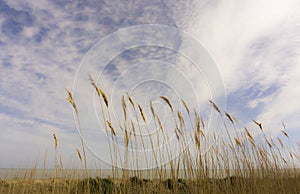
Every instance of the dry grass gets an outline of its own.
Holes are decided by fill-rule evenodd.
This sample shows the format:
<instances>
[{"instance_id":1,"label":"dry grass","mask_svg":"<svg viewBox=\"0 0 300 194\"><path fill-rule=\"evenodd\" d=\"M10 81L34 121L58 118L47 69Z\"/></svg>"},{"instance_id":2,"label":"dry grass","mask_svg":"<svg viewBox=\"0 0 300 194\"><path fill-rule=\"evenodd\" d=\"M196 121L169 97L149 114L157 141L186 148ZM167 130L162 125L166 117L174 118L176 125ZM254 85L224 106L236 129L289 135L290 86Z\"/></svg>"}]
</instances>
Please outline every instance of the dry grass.
<instances>
[{"instance_id":1,"label":"dry grass","mask_svg":"<svg viewBox=\"0 0 300 194\"><path fill-rule=\"evenodd\" d=\"M209 101L213 109L226 119L223 124L226 136L220 139L216 133L207 134L207 125L195 109L190 109L185 101L181 100L185 111L176 110L167 97L161 96L161 100L168 105L172 119L173 127L163 125L150 100L150 108L154 125L146 123L151 118L146 118L143 107L128 95L122 97L123 121L115 124L110 115L111 110L105 93L94 81L90 75L90 81L98 95L103 118L103 126L105 127L111 160L114 165L122 165L122 175L118 175L116 167L112 167L112 178L89 178L86 153L82 137L80 135L83 157L79 149L75 149L80 161L84 163L86 179L80 179L75 175L71 178L64 177L60 178L56 177L57 167L57 155L58 137L54 134L55 145L55 176L50 179L34 179L35 167L28 174L15 180L1 180L0 185L0 193L300 193L300 173L298 169L300 160L299 149L300 145L292 145L284 123L282 134L274 139L269 137L265 133L261 122L253 120L253 130L245 127L239 130L237 126L237 119L228 113L223 113L215 102ZM123 162L118 164L121 154L117 146L120 131L123 132L123 139L125 147ZM80 125L78 108L71 92L67 89L68 99L76 114L78 124ZM176 158L174 150L169 144L171 135L176 137L175 141L180 151L180 155ZM142 157L128 148L135 149L152 150L152 154L146 154ZM139 169L140 161L144 161L148 169L145 173ZM158 129L155 137L149 133L152 126ZM163 152L154 148L166 145ZM168 160L168 164L160 165L160 161ZM130 109L135 115L131 118L128 114ZM147 131L147 136L141 136L142 130ZM210 141L215 142L207 149ZM155 168L151 168L150 164L154 164ZM46 167L46 157L43 163ZM260 136L254 135L259 132ZM60 165L62 169L62 159ZM131 171L126 169L136 169Z\"/></svg>"}]
</instances>

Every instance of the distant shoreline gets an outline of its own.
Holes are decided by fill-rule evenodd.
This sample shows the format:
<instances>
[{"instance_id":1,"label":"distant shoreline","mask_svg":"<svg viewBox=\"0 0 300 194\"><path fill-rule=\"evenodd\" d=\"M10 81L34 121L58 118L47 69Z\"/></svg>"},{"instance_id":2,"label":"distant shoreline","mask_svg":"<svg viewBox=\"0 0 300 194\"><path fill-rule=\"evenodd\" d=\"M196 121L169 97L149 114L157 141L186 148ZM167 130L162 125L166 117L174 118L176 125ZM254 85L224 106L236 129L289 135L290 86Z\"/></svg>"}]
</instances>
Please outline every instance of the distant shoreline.
<instances>
[{"instance_id":1,"label":"distant shoreline","mask_svg":"<svg viewBox=\"0 0 300 194\"><path fill-rule=\"evenodd\" d=\"M55 169L48 169L16 168L0 168L0 180L8 180L13 179L28 178L31 172L32 172L34 179L46 179L53 178L54 176ZM85 169L57 169L57 178L61 178L72 179L72 178L81 179L87 178L85 173ZM152 170L127 170L128 176L132 177L136 176L135 173L139 174L140 178L153 179L159 178L158 174L156 169ZM94 178L98 177L101 178L111 178L113 177L111 169L88 169L89 177ZM218 178L225 178L229 176L235 176L235 170L231 170L228 175L225 171L227 170L219 170L214 171L219 173ZM289 175L294 174L300 173L300 169L290 168L280 169L284 172L287 172ZM122 178L123 174L123 170L118 168L115 178ZM165 177L166 179L171 178L171 169L166 169L165 172L166 172ZM180 169L178 178L185 179L184 174L185 169ZM243 175L247 175L246 169ZM149 176L150 171L150 178ZM228 169L227 172L228 174Z\"/></svg>"}]
</instances>

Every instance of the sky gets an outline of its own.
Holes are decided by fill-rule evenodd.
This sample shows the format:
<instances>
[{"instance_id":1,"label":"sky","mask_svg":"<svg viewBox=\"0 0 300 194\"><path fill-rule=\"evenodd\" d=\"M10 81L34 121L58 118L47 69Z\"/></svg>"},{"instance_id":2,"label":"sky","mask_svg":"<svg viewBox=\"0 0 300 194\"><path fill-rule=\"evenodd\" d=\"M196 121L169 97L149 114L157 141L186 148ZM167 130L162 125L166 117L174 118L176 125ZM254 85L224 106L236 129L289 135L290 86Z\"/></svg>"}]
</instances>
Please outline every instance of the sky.
<instances>
[{"instance_id":1,"label":"sky","mask_svg":"<svg viewBox=\"0 0 300 194\"><path fill-rule=\"evenodd\" d=\"M168 96L176 105L176 96L185 99L190 106L200 106L205 115L209 99L213 98L221 108L235 116L242 126L254 127L251 119L261 121L267 134L274 136L280 135L283 121L293 143L300 142L300 86L300 12L300 2L296 0L211 0L177 0L130 1L116 0L112 1L100 0L55 0L25 1L3 0L0 3L0 104L0 168L31 167L36 161L38 167L43 167L43 159L46 152L48 160L47 168L53 167L54 149L53 132L57 135L59 142L58 151L67 168L79 164L76 151L81 145L72 108L67 101L65 88L72 90L79 107L82 125L87 142L90 147L104 153L101 157L107 157L106 140L105 135L97 134L95 130L99 117L99 108L95 103L95 93L89 83L88 74L91 74L109 96L117 118L121 115L121 97L126 91L145 107L151 98L162 118L168 119L164 104L158 97L162 95ZM104 166L90 151L88 155L90 164ZM202 60L199 72L193 62L198 60ZM175 51L188 52L182 55Z\"/></svg>"}]
</instances>

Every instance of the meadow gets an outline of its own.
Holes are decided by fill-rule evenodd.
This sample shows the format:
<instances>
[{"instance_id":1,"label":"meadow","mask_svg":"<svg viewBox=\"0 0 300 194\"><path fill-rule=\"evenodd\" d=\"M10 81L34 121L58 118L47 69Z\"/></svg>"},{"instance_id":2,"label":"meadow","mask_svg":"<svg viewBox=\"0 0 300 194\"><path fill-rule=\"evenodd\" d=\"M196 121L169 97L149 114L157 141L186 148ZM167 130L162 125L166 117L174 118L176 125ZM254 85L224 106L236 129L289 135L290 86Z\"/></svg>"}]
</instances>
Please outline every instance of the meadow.
<instances>
[{"instance_id":1,"label":"meadow","mask_svg":"<svg viewBox=\"0 0 300 194\"><path fill-rule=\"evenodd\" d=\"M113 119L108 98L90 76L91 87L93 87L98 97L98 101L101 112L103 125L107 138L112 165L110 177L105 178L91 173L89 169L93 167L87 165L87 148L81 135L81 149L75 149L84 167L82 175L78 175L76 169L67 171L58 167L60 162L55 153L55 163L52 177L46 178L34 176L38 169L33 168L12 179L0 180L0 193L7 193L300 193L300 173L299 169L300 155L300 144L290 142L288 134L283 123L281 134L276 137L269 136L265 131L261 122L252 120L253 129L238 126L238 120L229 113L222 111L213 101L209 101L212 108L223 120L222 126L223 130L223 135L216 133L207 133L208 126L205 120L195 109L191 109L184 100L179 101L184 109L177 110L168 97L162 96L158 97L166 104L170 115L172 126L164 124L150 101L149 108L153 124L149 124L149 114L145 114L144 108L130 96L126 95L121 98L122 103L123 117L121 123ZM78 124L80 120L77 104L71 92L67 89L68 101L73 108ZM59 144L57 135L53 134L55 152ZM141 157L135 150L151 150ZM170 144L171 138L178 148L176 153ZM118 149L120 143L125 151ZM157 134L152 134L153 126ZM145 166L141 169L141 159ZM79 133L83 132L79 124ZM142 131L149 135L140 135ZM163 145L164 149L155 149ZM101 169L96 170L101 174Z\"/></svg>"}]
</instances>

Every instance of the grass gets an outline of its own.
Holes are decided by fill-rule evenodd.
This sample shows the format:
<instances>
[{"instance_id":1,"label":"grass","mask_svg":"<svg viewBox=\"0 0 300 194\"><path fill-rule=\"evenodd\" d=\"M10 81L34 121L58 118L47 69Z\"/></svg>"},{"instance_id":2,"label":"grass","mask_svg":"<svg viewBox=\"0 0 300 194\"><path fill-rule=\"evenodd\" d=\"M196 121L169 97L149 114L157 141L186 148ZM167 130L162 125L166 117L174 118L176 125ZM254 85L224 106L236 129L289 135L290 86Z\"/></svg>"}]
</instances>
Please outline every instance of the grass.
<instances>
[{"instance_id":1,"label":"grass","mask_svg":"<svg viewBox=\"0 0 300 194\"><path fill-rule=\"evenodd\" d=\"M275 138L269 137L264 131L263 124L253 119L253 130L247 128L239 129L237 119L228 113L224 112L213 102L209 101L212 107L220 117L224 117L223 126L226 135L220 136L216 133L210 133L204 120L195 109L191 109L184 100L181 100L183 111L175 109L170 100L164 96L159 97L167 106L171 115L172 126L164 125L150 100L149 105L151 112L152 124L149 123L143 107L128 95L122 97L123 120L118 122L112 119L110 104L105 94L90 76L90 81L98 96L102 116L102 120L108 143L110 156L113 165L111 169L111 178L90 177L88 172L86 149L81 135L81 148L75 148L79 160L84 163L85 179L79 179L75 172L73 176L56 176L59 170L63 173L63 169L58 169L58 165L62 168L62 161L58 164L57 150L58 138L54 133L55 169L54 177L47 179L36 179L34 175L36 168L31 170L22 177L10 180L0 180L0 193L300 193L299 149L300 144L291 144L284 123L281 135ZM72 106L76 114L81 134L80 119L76 103L71 92L67 90L68 96L67 100ZM175 158L174 148L169 143L173 135L181 155ZM139 155L133 150L151 150L149 154ZM121 140L126 150L121 154L118 145ZM144 171L140 165L143 160L148 170ZM156 136L150 133L154 126L156 130ZM165 144L165 149L155 149ZM162 161L168 161L168 163L161 165ZM146 136L140 135L143 130ZM44 157L44 167L47 161ZM121 166L119 170L116 166Z\"/></svg>"}]
</instances>

